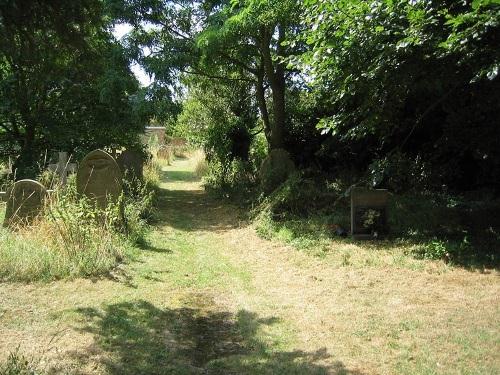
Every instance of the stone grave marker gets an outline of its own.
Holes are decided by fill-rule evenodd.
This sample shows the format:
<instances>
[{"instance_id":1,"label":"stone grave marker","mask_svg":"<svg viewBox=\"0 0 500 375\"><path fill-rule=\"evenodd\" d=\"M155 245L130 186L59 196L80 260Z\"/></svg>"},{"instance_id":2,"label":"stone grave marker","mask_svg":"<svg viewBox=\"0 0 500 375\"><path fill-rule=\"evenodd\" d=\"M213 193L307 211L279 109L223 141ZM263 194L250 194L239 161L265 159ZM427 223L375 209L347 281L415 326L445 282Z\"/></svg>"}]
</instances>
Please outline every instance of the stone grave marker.
<instances>
[{"instance_id":1,"label":"stone grave marker","mask_svg":"<svg viewBox=\"0 0 500 375\"><path fill-rule=\"evenodd\" d=\"M144 159L140 153L132 150L125 150L120 154L116 160L120 168L123 175L131 175L141 180L143 176L143 169Z\"/></svg>"},{"instance_id":2,"label":"stone grave marker","mask_svg":"<svg viewBox=\"0 0 500 375\"><path fill-rule=\"evenodd\" d=\"M77 173L77 190L79 194L83 194L96 201L97 207L104 209L109 202L117 200L122 191L122 174L118 165L111 155L101 150L94 150L85 156L79 166Z\"/></svg>"},{"instance_id":3,"label":"stone grave marker","mask_svg":"<svg viewBox=\"0 0 500 375\"><path fill-rule=\"evenodd\" d=\"M60 176L60 180L62 185L66 185L67 179L68 174L76 172L77 167L77 163L69 163L68 154L67 152L59 152L59 158L58 163L53 164L49 164L49 170L56 173Z\"/></svg>"},{"instance_id":4,"label":"stone grave marker","mask_svg":"<svg viewBox=\"0 0 500 375\"><path fill-rule=\"evenodd\" d=\"M4 227L30 223L41 212L47 192L46 188L37 181L25 179L27 180L23 180L17 181L7 193L6 210L5 219L3 223Z\"/></svg>"},{"instance_id":5,"label":"stone grave marker","mask_svg":"<svg viewBox=\"0 0 500 375\"><path fill-rule=\"evenodd\" d=\"M351 233L354 239L372 239L379 238L388 233L387 212L389 197L389 192L384 189L379 189L375 190L357 187L351 188Z\"/></svg>"}]
</instances>

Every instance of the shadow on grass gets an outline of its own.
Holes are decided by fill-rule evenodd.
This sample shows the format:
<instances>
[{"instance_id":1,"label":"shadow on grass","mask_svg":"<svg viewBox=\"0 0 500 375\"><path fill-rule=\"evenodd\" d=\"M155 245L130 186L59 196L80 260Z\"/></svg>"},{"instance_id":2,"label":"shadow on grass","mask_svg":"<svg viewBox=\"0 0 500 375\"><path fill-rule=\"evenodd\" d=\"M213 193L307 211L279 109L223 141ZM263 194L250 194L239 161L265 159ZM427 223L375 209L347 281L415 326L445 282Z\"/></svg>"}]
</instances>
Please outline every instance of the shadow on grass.
<instances>
[{"instance_id":1,"label":"shadow on grass","mask_svg":"<svg viewBox=\"0 0 500 375\"><path fill-rule=\"evenodd\" d=\"M176 171L168 170L170 171L162 171L161 174L161 178L163 182L189 182L198 181L200 180L193 172L180 170Z\"/></svg>"},{"instance_id":2,"label":"shadow on grass","mask_svg":"<svg viewBox=\"0 0 500 375\"><path fill-rule=\"evenodd\" d=\"M216 232L231 229L238 226L239 216L239 212L237 208L227 203L210 197L202 190L162 190L158 195L158 202L157 206L160 215L159 220L162 224L166 224L176 229L187 231L204 230Z\"/></svg>"},{"instance_id":3,"label":"shadow on grass","mask_svg":"<svg viewBox=\"0 0 500 375\"><path fill-rule=\"evenodd\" d=\"M140 249L146 251L158 253L163 253L168 254L172 253L172 250L165 247L158 247L153 245L146 241L140 243L138 243L137 246Z\"/></svg>"},{"instance_id":4,"label":"shadow on grass","mask_svg":"<svg viewBox=\"0 0 500 375\"><path fill-rule=\"evenodd\" d=\"M276 318L260 318L254 313L242 309L235 315L230 313L194 308L160 309L148 302L141 300L134 303L119 303L106 306L103 311L89 308L76 310L83 316L86 326L81 330L93 334L99 354L94 346L86 352L74 354L80 363L96 362L105 367L110 374L324 374L328 373L341 374L360 374L347 370L340 361L327 366L323 362L331 358L324 348L315 352L293 351L275 351L258 337L259 327L270 326L278 322Z\"/></svg>"}]
</instances>

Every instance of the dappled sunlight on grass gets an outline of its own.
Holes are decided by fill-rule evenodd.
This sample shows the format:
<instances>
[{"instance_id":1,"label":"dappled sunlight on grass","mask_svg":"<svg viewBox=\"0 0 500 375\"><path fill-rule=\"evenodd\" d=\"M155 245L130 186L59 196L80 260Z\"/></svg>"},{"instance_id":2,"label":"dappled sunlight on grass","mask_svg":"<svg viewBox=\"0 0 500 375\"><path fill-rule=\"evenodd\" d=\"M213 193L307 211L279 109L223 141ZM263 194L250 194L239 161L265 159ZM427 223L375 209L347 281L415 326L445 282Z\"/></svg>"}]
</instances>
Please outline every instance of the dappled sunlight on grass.
<instances>
[{"instance_id":1,"label":"dappled sunlight on grass","mask_svg":"<svg viewBox=\"0 0 500 375\"><path fill-rule=\"evenodd\" d=\"M77 374L276 374L493 373L498 366L498 273L471 272L437 261L414 258L409 244L392 241L358 242L333 236L321 220L309 220L302 228L299 221L269 228L269 240L260 238L242 210L205 193L199 178L194 177L192 159L182 159L164 167L155 228L146 238L136 259L115 269L107 278L83 279L39 285L0 283L0 363L18 344L23 353L41 358L49 372Z\"/></svg>"}]
</instances>

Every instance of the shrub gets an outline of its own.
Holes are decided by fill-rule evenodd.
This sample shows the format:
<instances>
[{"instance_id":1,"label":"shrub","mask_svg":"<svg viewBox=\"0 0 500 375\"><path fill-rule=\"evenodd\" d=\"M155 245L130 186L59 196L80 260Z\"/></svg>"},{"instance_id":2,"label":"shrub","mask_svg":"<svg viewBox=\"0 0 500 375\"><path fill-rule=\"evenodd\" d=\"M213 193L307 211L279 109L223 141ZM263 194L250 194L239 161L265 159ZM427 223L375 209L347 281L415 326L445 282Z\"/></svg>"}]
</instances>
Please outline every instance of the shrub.
<instances>
[{"instance_id":1,"label":"shrub","mask_svg":"<svg viewBox=\"0 0 500 375\"><path fill-rule=\"evenodd\" d=\"M155 190L153 190L159 186L151 186L148 182L140 180L134 177L130 180L125 180L124 185L123 208L124 218L124 227L129 241L140 244L144 242L145 236L148 230L147 222L153 217L154 213Z\"/></svg>"},{"instance_id":2,"label":"shrub","mask_svg":"<svg viewBox=\"0 0 500 375\"><path fill-rule=\"evenodd\" d=\"M253 163L236 159L226 165L220 163L215 160L210 161L208 165L209 167L207 173L204 178L204 185L206 190L219 197L230 198L234 201L240 203L246 203L253 199L256 192L256 175L255 168Z\"/></svg>"},{"instance_id":3,"label":"shrub","mask_svg":"<svg viewBox=\"0 0 500 375\"><path fill-rule=\"evenodd\" d=\"M288 152L282 149L273 149L264 160L260 168L260 177L262 190L267 194L271 193L273 191L284 182L289 177L291 173L295 171L295 166Z\"/></svg>"}]
</instances>

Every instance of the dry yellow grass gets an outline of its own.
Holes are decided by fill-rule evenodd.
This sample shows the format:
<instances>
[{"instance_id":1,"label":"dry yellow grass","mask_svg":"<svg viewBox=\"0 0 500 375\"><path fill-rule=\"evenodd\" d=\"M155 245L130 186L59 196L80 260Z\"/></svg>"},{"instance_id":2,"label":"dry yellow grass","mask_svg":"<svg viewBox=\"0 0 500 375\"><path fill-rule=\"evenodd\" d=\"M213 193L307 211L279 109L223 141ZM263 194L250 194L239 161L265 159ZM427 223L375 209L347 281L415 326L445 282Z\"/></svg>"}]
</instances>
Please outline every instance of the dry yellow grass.
<instances>
[{"instance_id":1,"label":"dry yellow grass","mask_svg":"<svg viewBox=\"0 0 500 375\"><path fill-rule=\"evenodd\" d=\"M120 267L109 278L40 284L0 283L0 361L19 344L24 353L42 356L41 366L69 373L100 374L151 374L164 373L187 374L326 374L495 374L500 370L500 346L499 275L497 271L472 272L437 262L415 260L398 248L370 247L365 244L333 243L321 258L258 237L252 227L242 220L238 209L219 201L210 200L201 189L200 181L194 177L192 160L181 160L168 167L161 204L162 220L137 262Z\"/></svg>"}]
</instances>

